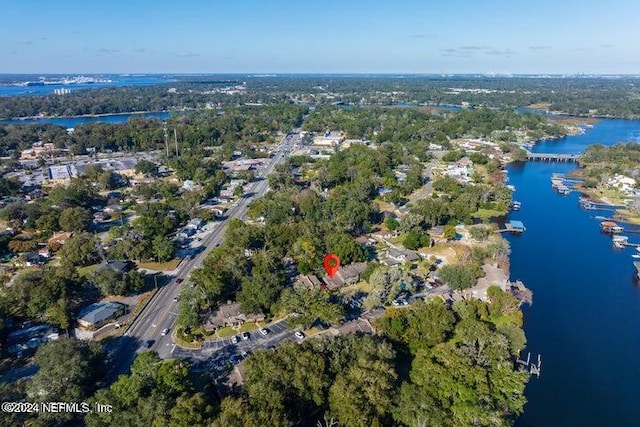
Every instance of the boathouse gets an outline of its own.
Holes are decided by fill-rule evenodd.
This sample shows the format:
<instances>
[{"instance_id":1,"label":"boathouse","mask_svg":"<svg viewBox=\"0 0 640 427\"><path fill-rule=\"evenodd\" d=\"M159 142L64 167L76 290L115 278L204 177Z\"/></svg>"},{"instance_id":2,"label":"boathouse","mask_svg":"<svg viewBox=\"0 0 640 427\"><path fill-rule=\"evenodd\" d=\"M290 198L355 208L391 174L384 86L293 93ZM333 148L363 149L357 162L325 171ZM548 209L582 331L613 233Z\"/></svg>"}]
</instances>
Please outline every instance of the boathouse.
<instances>
[{"instance_id":1,"label":"boathouse","mask_svg":"<svg viewBox=\"0 0 640 427\"><path fill-rule=\"evenodd\" d=\"M523 233L526 229L522 221L514 220L510 220L507 224L506 222L506 227L507 231L514 233Z\"/></svg>"},{"instance_id":2,"label":"boathouse","mask_svg":"<svg viewBox=\"0 0 640 427\"><path fill-rule=\"evenodd\" d=\"M602 231L605 233L613 234L617 234L622 233L623 229L622 227L618 226L616 222L610 221L603 221L600 223Z\"/></svg>"}]
</instances>

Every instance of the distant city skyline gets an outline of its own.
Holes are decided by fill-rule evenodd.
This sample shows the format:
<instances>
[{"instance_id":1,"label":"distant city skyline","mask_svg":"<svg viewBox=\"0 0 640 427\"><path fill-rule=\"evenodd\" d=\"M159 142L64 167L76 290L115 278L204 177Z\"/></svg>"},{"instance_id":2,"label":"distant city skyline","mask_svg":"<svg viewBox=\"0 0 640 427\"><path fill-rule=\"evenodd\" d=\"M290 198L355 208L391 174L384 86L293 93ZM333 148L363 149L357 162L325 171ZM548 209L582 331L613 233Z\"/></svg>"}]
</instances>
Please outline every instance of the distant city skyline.
<instances>
[{"instance_id":1,"label":"distant city skyline","mask_svg":"<svg viewBox=\"0 0 640 427\"><path fill-rule=\"evenodd\" d=\"M640 4L627 0L606 3L587 0L521 2L493 0L433 2L413 0L399 1L371 1L308 0L297 2L281 0L209 1L171 2L167 1L87 2L72 0L61 2L9 0L2 5L3 24L0 28L1 73L373 73L395 73L598 74L640 74L640 34Z\"/></svg>"}]
</instances>

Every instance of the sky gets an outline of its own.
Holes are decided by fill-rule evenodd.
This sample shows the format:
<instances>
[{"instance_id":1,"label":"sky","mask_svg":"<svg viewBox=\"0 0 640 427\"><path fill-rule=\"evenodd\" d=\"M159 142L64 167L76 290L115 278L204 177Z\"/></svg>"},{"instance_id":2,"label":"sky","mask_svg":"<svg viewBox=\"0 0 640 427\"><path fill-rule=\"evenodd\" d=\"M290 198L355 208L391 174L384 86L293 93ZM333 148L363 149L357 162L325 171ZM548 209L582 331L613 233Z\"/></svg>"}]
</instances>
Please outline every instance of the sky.
<instances>
[{"instance_id":1,"label":"sky","mask_svg":"<svg viewBox=\"0 0 640 427\"><path fill-rule=\"evenodd\" d=\"M640 2L636 0L583 1L567 0L438 0L201 0L111 0L107 1L79 0L3 0L0 9L0 73L385 73L425 73L574 74L640 74Z\"/></svg>"}]
</instances>

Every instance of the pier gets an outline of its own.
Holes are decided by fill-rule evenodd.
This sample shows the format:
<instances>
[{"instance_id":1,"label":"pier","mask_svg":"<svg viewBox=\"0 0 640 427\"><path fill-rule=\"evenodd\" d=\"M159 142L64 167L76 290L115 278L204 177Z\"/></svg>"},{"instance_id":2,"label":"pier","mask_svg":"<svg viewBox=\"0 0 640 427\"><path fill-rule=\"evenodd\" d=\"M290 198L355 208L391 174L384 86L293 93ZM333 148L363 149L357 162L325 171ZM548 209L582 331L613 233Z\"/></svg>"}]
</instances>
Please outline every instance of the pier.
<instances>
[{"instance_id":1,"label":"pier","mask_svg":"<svg viewBox=\"0 0 640 427\"><path fill-rule=\"evenodd\" d=\"M580 154L566 154L544 153L535 153L527 151L527 161L556 162L565 162L569 163L573 162L577 162L580 157Z\"/></svg>"}]
</instances>

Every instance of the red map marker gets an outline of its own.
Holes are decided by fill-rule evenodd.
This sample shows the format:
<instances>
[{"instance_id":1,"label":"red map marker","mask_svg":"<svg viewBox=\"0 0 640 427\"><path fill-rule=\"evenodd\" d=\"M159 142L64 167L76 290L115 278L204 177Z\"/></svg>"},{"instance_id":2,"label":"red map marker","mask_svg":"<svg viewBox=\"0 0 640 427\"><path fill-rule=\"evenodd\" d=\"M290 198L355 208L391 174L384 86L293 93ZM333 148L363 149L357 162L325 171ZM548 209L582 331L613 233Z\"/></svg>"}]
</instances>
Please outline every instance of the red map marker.
<instances>
[{"instance_id":1,"label":"red map marker","mask_svg":"<svg viewBox=\"0 0 640 427\"><path fill-rule=\"evenodd\" d=\"M329 275L332 279L339 269L340 264L340 260L338 256L334 254L329 254L324 257L323 262L324 267L328 275Z\"/></svg>"}]
</instances>

